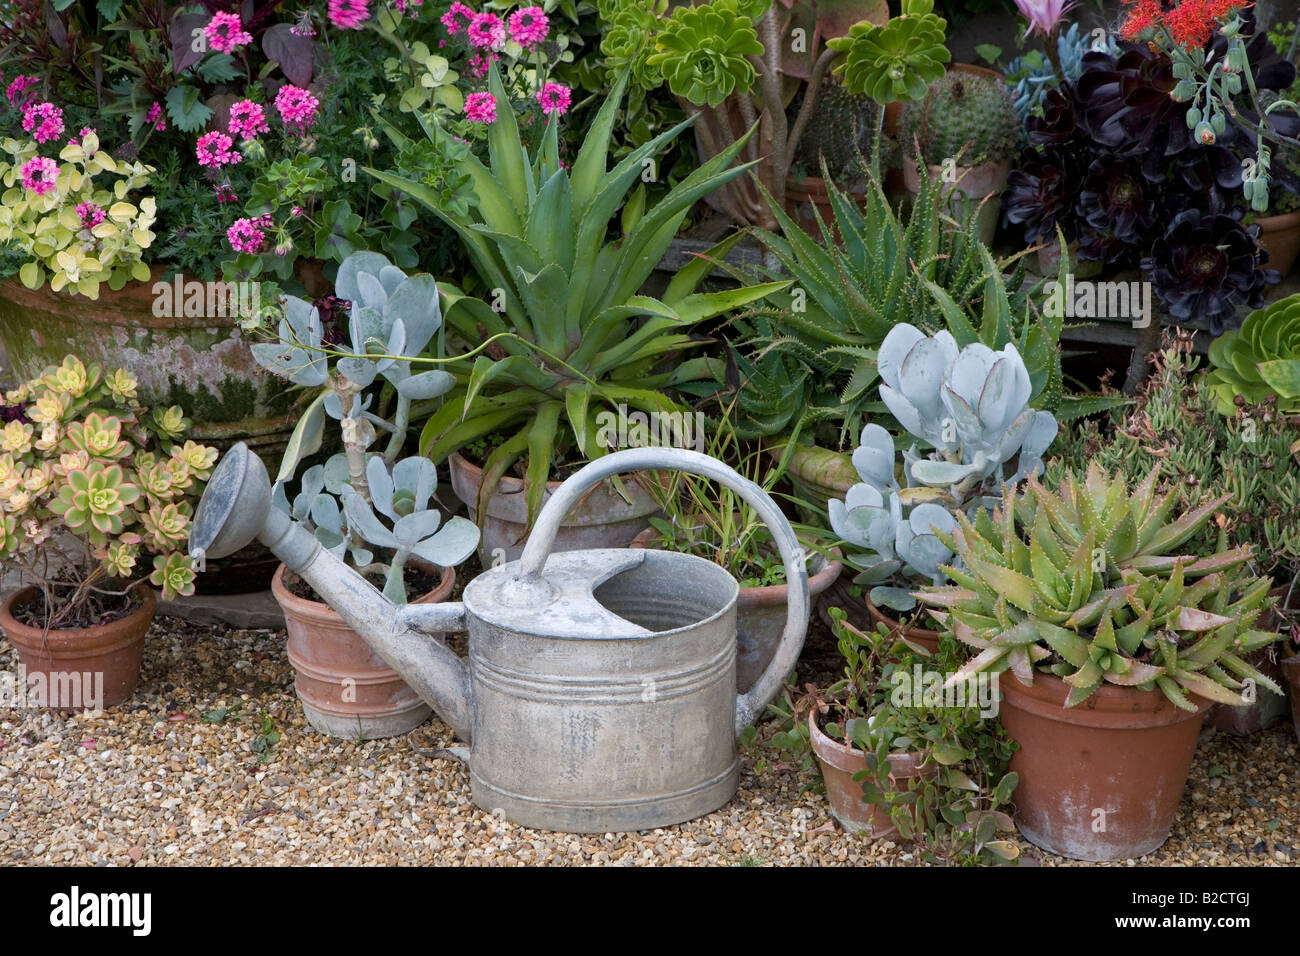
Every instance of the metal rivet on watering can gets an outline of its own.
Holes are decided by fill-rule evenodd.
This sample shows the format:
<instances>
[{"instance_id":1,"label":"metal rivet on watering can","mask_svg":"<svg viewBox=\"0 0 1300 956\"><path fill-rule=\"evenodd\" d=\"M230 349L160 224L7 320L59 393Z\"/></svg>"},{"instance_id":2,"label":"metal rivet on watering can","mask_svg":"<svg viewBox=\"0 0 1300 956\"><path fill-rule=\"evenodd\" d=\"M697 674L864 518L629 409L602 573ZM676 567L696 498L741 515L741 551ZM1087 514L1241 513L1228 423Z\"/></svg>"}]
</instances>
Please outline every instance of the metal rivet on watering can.
<instances>
[{"instance_id":1,"label":"metal rivet on watering can","mask_svg":"<svg viewBox=\"0 0 1300 956\"><path fill-rule=\"evenodd\" d=\"M224 457L196 512L190 545L210 558L223 557L257 538L307 581L472 748L471 777L474 803L521 825L572 832L643 830L689 820L726 804L738 785L736 737L774 697L801 650L808 617L808 582L801 549L786 519L765 492L718 460L695 452L660 447L614 452L586 466L564 482L543 507L520 560L485 571L467 585L462 603L395 606L288 517L270 506L270 484L262 462L239 445ZM737 491L767 524L784 560L789 587L788 618L781 645L767 669L746 695L735 695L737 583L723 568L697 557L653 550L608 549L549 554L561 520L589 488L612 475L639 470L680 470L711 478ZM467 660L425 635L468 629Z\"/></svg>"}]
</instances>

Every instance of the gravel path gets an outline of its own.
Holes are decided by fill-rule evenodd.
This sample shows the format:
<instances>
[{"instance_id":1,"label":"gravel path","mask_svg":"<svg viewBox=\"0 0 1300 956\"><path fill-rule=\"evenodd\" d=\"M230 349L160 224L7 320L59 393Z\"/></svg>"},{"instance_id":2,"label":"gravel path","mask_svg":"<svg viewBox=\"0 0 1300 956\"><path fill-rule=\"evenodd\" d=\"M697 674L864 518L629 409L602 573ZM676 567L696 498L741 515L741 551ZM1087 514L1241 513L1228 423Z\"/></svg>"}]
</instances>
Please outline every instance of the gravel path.
<instances>
[{"instance_id":1,"label":"gravel path","mask_svg":"<svg viewBox=\"0 0 1300 956\"><path fill-rule=\"evenodd\" d=\"M160 617L148 637L141 685L131 703L94 719L0 708L0 863L116 865L147 864L322 864L907 865L915 862L907 846L850 836L830 822L825 801L761 743L743 756L740 790L727 807L687 824L643 833L576 836L533 831L500 821L470 805L467 770L455 762L426 755L453 742L436 718L407 737L361 743L327 740L307 726L293 691L283 632L211 628ZM1202 740L1173 836L1143 864L1286 864L1300 861L1300 754L1289 722L1245 741L1217 735ZM834 648L820 626L810 633L803 674L816 680L834 666ZM1067 862L1023 844L1025 860L1042 866ZM17 658L0 640L0 669L16 674Z\"/></svg>"}]
</instances>

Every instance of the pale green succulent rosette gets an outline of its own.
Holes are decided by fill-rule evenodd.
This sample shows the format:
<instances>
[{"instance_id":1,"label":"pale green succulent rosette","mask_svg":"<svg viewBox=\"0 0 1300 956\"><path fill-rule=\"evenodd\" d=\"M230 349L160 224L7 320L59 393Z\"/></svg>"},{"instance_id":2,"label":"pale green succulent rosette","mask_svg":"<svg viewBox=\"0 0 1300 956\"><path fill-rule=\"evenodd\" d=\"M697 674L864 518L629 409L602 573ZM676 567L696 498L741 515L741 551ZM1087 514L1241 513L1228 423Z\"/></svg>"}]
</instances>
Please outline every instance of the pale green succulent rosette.
<instances>
[{"instance_id":1,"label":"pale green succulent rosette","mask_svg":"<svg viewBox=\"0 0 1300 956\"><path fill-rule=\"evenodd\" d=\"M1276 395L1281 409L1288 412L1300 411L1300 293L1272 303L1250 314L1240 329L1227 331L1211 344L1209 355L1213 367L1206 374L1220 413L1232 414L1238 394L1249 404L1258 404Z\"/></svg>"},{"instance_id":2,"label":"pale green succulent rosette","mask_svg":"<svg viewBox=\"0 0 1300 956\"><path fill-rule=\"evenodd\" d=\"M865 22L856 23L847 35L829 40L829 48L846 54L834 71L843 76L845 86L850 92L869 95L878 103L919 100L925 96L928 85L943 76L950 55L945 45L946 20L932 13L933 0L909 0L903 3L903 13L881 26Z\"/></svg>"},{"instance_id":3,"label":"pale green succulent rosette","mask_svg":"<svg viewBox=\"0 0 1300 956\"><path fill-rule=\"evenodd\" d=\"M670 16L657 38L657 51L646 60L648 64L661 70L672 92L697 105L718 106L734 92L748 93L754 84L755 70L748 57L762 55L765 49L758 39L753 20L735 0L718 0L710 4L698 7L678 7ZM745 8L761 6L749 2Z\"/></svg>"}]
</instances>

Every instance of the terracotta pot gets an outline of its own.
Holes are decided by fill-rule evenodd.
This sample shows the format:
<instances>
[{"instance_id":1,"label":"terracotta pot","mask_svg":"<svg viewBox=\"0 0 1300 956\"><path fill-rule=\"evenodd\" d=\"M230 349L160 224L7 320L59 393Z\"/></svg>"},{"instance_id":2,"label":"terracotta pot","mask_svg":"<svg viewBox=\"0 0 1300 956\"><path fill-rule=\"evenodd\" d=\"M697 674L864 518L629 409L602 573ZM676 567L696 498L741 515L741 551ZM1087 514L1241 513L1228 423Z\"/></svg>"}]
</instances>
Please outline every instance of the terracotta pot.
<instances>
[{"instance_id":1,"label":"terracotta pot","mask_svg":"<svg viewBox=\"0 0 1300 956\"><path fill-rule=\"evenodd\" d=\"M98 300L51 291L48 284L33 292L14 279L0 283L0 337L15 375L24 380L40 374L47 366L60 364L67 353L102 365L106 371L122 366L138 377L140 400L147 406L179 404L194 423L188 437L223 449L242 439L262 455L274 457L283 449L297 420L294 393L258 365L241 333L236 309L197 293L207 287L186 288L183 276L166 284L162 267L154 266L147 282L128 282L119 292L102 285ZM255 283L237 291L239 299L251 303ZM172 314L186 311L191 302L199 315Z\"/></svg>"},{"instance_id":2,"label":"terracotta pot","mask_svg":"<svg viewBox=\"0 0 1300 956\"><path fill-rule=\"evenodd\" d=\"M1300 742L1300 656L1283 659L1280 663L1289 693L1291 709L1297 741Z\"/></svg>"},{"instance_id":3,"label":"terracotta pot","mask_svg":"<svg viewBox=\"0 0 1300 956\"><path fill-rule=\"evenodd\" d=\"M1216 703L1211 705L1206 715L1205 724L1221 731L1237 736L1245 736L1259 732L1290 715L1291 709L1285 697L1259 686L1256 690L1255 700L1250 705L1238 706ZM1245 660L1285 689L1286 681L1279 658L1286 655L1283 648L1271 645L1252 652ZM1289 586L1282 585L1269 592L1278 602L1262 614L1257 627L1262 630L1289 633L1289 622L1296 612L1295 607L1281 613L1279 609L1286 600Z\"/></svg>"},{"instance_id":4,"label":"terracotta pot","mask_svg":"<svg viewBox=\"0 0 1300 956\"><path fill-rule=\"evenodd\" d=\"M1269 252L1268 268L1276 269L1284 279L1290 272L1300 252L1300 209L1289 213L1273 216L1262 217L1255 220L1260 227L1259 245Z\"/></svg>"},{"instance_id":5,"label":"terracotta pot","mask_svg":"<svg viewBox=\"0 0 1300 956\"><path fill-rule=\"evenodd\" d=\"M551 552L627 546L636 535L647 527L649 518L660 513L657 503L646 487L647 473L624 476L623 483L632 501L625 501L609 481L603 482L581 500L563 520ZM524 480L505 475L487 501L485 520L481 523L480 558L486 568L520 558L527 533L527 506ZM471 520L478 521L477 502L483 479L482 469L455 452L447 460L453 490L466 505ZM561 482L548 482L543 502L560 487Z\"/></svg>"},{"instance_id":6,"label":"terracotta pot","mask_svg":"<svg viewBox=\"0 0 1300 956\"><path fill-rule=\"evenodd\" d=\"M1011 760L1010 770L1019 774L1015 819L1022 836L1034 844L1064 857L1096 862L1140 857L1158 848L1168 837L1191 765L1207 702L1192 696L1199 709L1190 713L1177 708L1160 692L1104 684L1086 701L1070 709L1064 707L1069 685L1051 675L1036 673L1031 687L1007 673L998 681L1003 694L1000 714L1002 725L1020 747Z\"/></svg>"},{"instance_id":7,"label":"terracotta pot","mask_svg":"<svg viewBox=\"0 0 1300 956\"><path fill-rule=\"evenodd\" d=\"M1012 166L1010 159L994 163L986 163L974 166L956 166L955 171L955 182L945 185L945 194L960 193L972 202L978 203L985 200L977 213L977 226L980 240L988 247L993 242L1000 214L999 197L1005 189ZM914 158L905 154L902 164L903 177L907 190L914 195L920 192L920 177ZM931 178L940 178L944 171L942 165L926 164Z\"/></svg>"},{"instance_id":8,"label":"terracotta pot","mask_svg":"<svg viewBox=\"0 0 1300 956\"><path fill-rule=\"evenodd\" d=\"M821 731L817 724L814 713L809 713L809 731L812 748L820 767L832 816L849 832L864 832L875 839L897 835L897 830L886 806L864 802L861 782L853 779L854 775L867 769L863 751L834 740ZM900 790L906 791L909 778L936 773L937 766L920 767L920 752L890 754L890 778Z\"/></svg>"},{"instance_id":9,"label":"terracotta pot","mask_svg":"<svg viewBox=\"0 0 1300 956\"><path fill-rule=\"evenodd\" d=\"M819 614L828 628L832 625L828 612L830 607L839 607L846 611L846 621L860 629L874 629L877 623L883 623L896 635L899 631L910 641L923 647L932 654L937 653L941 636L940 631L912 626L904 627L901 622L887 615L875 606L865 594L860 596L852 594L852 577L844 576L831 583L819 606Z\"/></svg>"},{"instance_id":10,"label":"terracotta pot","mask_svg":"<svg viewBox=\"0 0 1300 956\"><path fill-rule=\"evenodd\" d=\"M328 736L350 739L374 739L404 734L425 722L432 710L330 606L293 595L284 584L285 567L281 564L272 581L272 591L286 618L288 657L296 672L295 688L309 724ZM436 603L446 600L455 586L455 569L442 568L439 586L413 603Z\"/></svg>"},{"instance_id":11,"label":"terracotta pot","mask_svg":"<svg viewBox=\"0 0 1300 956\"><path fill-rule=\"evenodd\" d=\"M832 498L843 499L848 490L861 479L853 465L850 454L814 446L798 444L788 464L786 475L797 497L809 503L812 507L796 506L803 519L811 523L824 522L828 501ZM779 460L785 451L783 445L769 449L769 456L774 462Z\"/></svg>"},{"instance_id":12,"label":"terracotta pot","mask_svg":"<svg viewBox=\"0 0 1300 956\"><path fill-rule=\"evenodd\" d=\"M26 587L11 594L0 608L0 629L14 646L26 673L27 685L17 690L25 691L29 704L67 710L95 709L96 700L105 708L121 704L131 697L138 683L145 637L156 612L156 596L143 582L135 587L143 602L139 607L123 618L98 626L43 631L41 627L31 627L16 620L13 613L33 601L39 593L35 587ZM39 673L42 693L32 686L31 678Z\"/></svg>"},{"instance_id":13,"label":"terracotta pot","mask_svg":"<svg viewBox=\"0 0 1300 956\"><path fill-rule=\"evenodd\" d=\"M834 229L834 212L825 180L819 176L799 179L791 178L787 183L787 205L805 232L820 241L822 233L816 218L818 214L829 229ZM860 208L866 205L866 191L849 189L848 194ZM844 191L844 187L837 182L837 187Z\"/></svg>"},{"instance_id":14,"label":"terracotta pot","mask_svg":"<svg viewBox=\"0 0 1300 956\"><path fill-rule=\"evenodd\" d=\"M974 64L959 62L954 63L950 63L947 68L948 72L956 72L970 74L1004 82L1003 76L995 70Z\"/></svg>"},{"instance_id":15,"label":"terracotta pot","mask_svg":"<svg viewBox=\"0 0 1300 956\"><path fill-rule=\"evenodd\" d=\"M766 669L779 646L787 619L788 587L784 584L761 587L740 587L737 603L737 691L746 694ZM842 563L815 552L810 555L809 597L811 610L822 593L838 578L842 571ZM633 548L651 548L658 533L654 528L647 528L636 536L629 546Z\"/></svg>"}]
</instances>

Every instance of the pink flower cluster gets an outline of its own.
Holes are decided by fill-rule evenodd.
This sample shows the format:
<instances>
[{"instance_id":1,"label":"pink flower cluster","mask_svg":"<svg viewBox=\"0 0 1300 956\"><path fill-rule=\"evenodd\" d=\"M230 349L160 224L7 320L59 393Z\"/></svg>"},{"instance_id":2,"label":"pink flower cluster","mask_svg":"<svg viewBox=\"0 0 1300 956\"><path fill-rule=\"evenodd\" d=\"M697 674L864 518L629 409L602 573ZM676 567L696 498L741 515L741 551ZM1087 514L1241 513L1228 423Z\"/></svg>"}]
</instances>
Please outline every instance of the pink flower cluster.
<instances>
[{"instance_id":1,"label":"pink flower cluster","mask_svg":"<svg viewBox=\"0 0 1300 956\"><path fill-rule=\"evenodd\" d=\"M80 145L81 140L87 136L96 132L94 128L90 127L82 127L78 135L70 138L67 145Z\"/></svg>"},{"instance_id":2,"label":"pink flower cluster","mask_svg":"<svg viewBox=\"0 0 1300 956\"><path fill-rule=\"evenodd\" d=\"M458 0L441 19L442 24L453 38L464 32L468 41L476 50L498 52L503 49L508 38L527 50L545 41L549 33L549 20L543 8L535 5L518 9L504 22L500 16L490 13L478 13Z\"/></svg>"},{"instance_id":3,"label":"pink flower cluster","mask_svg":"<svg viewBox=\"0 0 1300 956\"><path fill-rule=\"evenodd\" d=\"M361 30L364 22L370 18L370 12L368 8L369 0L329 0L328 7L328 17L335 26L341 29Z\"/></svg>"},{"instance_id":4,"label":"pink flower cluster","mask_svg":"<svg viewBox=\"0 0 1300 956\"><path fill-rule=\"evenodd\" d=\"M275 105L285 126L304 134L315 123L319 100L306 89L287 84L278 91L275 100Z\"/></svg>"},{"instance_id":5,"label":"pink flower cluster","mask_svg":"<svg viewBox=\"0 0 1300 956\"><path fill-rule=\"evenodd\" d=\"M105 220L106 214L102 208L93 202L84 202L77 205L75 210L84 229L92 229Z\"/></svg>"},{"instance_id":6,"label":"pink flower cluster","mask_svg":"<svg viewBox=\"0 0 1300 956\"><path fill-rule=\"evenodd\" d=\"M13 80L6 89L6 95L9 102L13 107L17 105L26 98L26 91L39 82L38 77L19 74Z\"/></svg>"},{"instance_id":7,"label":"pink flower cluster","mask_svg":"<svg viewBox=\"0 0 1300 956\"><path fill-rule=\"evenodd\" d=\"M58 167L54 160L44 157L35 157L22 165L21 172L24 188L38 196L42 196L50 192L55 188L58 172Z\"/></svg>"},{"instance_id":8,"label":"pink flower cluster","mask_svg":"<svg viewBox=\"0 0 1300 956\"><path fill-rule=\"evenodd\" d=\"M257 135L269 131L262 106L250 100L244 99L231 106L228 130L231 136L238 136L244 141L253 140Z\"/></svg>"},{"instance_id":9,"label":"pink flower cluster","mask_svg":"<svg viewBox=\"0 0 1300 956\"><path fill-rule=\"evenodd\" d=\"M456 36L465 31L477 16L476 12L458 0L453 2L448 12L441 17L441 22L451 36Z\"/></svg>"},{"instance_id":10,"label":"pink flower cluster","mask_svg":"<svg viewBox=\"0 0 1300 956\"><path fill-rule=\"evenodd\" d=\"M536 95L537 100L541 106L542 112L549 116L563 116L568 110L571 103L571 90L563 85L548 81Z\"/></svg>"},{"instance_id":11,"label":"pink flower cluster","mask_svg":"<svg viewBox=\"0 0 1300 956\"><path fill-rule=\"evenodd\" d=\"M545 41L549 33L549 22L544 10L538 6L530 6L518 10L508 18L510 37L523 48L528 49Z\"/></svg>"},{"instance_id":12,"label":"pink flower cluster","mask_svg":"<svg viewBox=\"0 0 1300 956\"><path fill-rule=\"evenodd\" d=\"M199 165L217 169L227 165L233 165L239 163L243 157L233 149L233 139L228 135L217 130L206 134L199 138L196 148L196 153Z\"/></svg>"},{"instance_id":13,"label":"pink flower cluster","mask_svg":"<svg viewBox=\"0 0 1300 956\"><path fill-rule=\"evenodd\" d=\"M22 127L24 131L31 132L38 143L44 143L62 136L65 129L62 110L49 102L27 104L23 109Z\"/></svg>"},{"instance_id":14,"label":"pink flower cluster","mask_svg":"<svg viewBox=\"0 0 1300 956\"><path fill-rule=\"evenodd\" d=\"M209 22L204 28L204 33L211 48L219 52L228 54L252 42L252 36L244 30L241 19L238 15L227 12L219 12L214 14Z\"/></svg>"},{"instance_id":15,"label":"pink flower cluster","mask_svg":"<svg viewBox=\"0 0 1300 956\"><path fill-rule=\"evenodd\" d=\"M489 124L495 122L497 113L497 106L495 98L491 92L477 92L467 95L465 105L465 114L470 121L478 123Z\"/></svg>"},{"instance_id":16,"label":"pink flower cluster","mask_svg":"<svg viewBox=\"0 0 1300 956\"><path fill-rule=\"evenodd\" d=\"M507 38L506 24L496 14L484 13L475 17L467 29L467 37L472 46L479 50L490 50L497 53L504 48Z\"/></svg>"},{"instance_id":17,"label":"pink flower cluster","mask_svg":"<svg viewBox=\"0 0 1300 956\"><path fill-rule=\"evenodd\" d=\"M272 221L270 215L266 214L258 217L238 219L227 231L227 238L234 251L255 254L262 252L267 240L265 230L271 226Z\"/></svg>"},{"instance_id":18,"label":"pink flower cluster","mask_svg":"<svg viewBox=\"0 0 1300 956\"><path fill-rule=\"evenodd\" d=\"M162 106L155 100L150 107L146 115L146 123L152 125L155 130L161 132L167 129L166 123L162 116Z\"/></svg>"}]
</instances>

